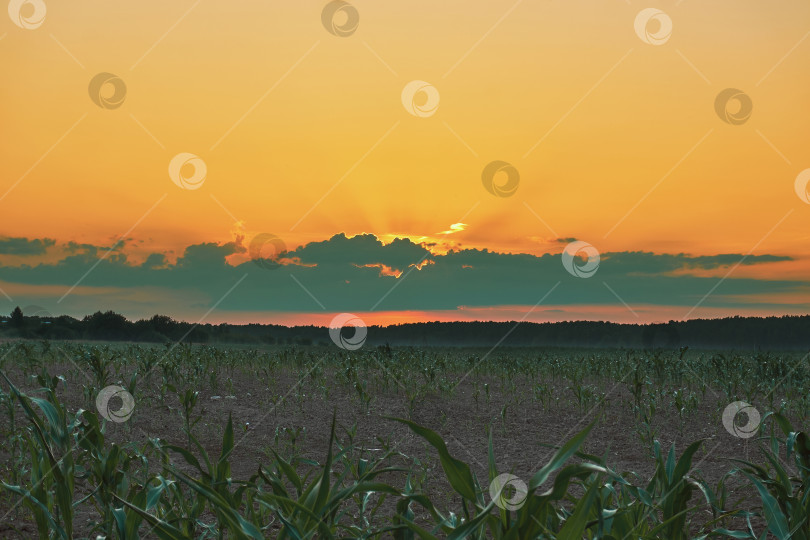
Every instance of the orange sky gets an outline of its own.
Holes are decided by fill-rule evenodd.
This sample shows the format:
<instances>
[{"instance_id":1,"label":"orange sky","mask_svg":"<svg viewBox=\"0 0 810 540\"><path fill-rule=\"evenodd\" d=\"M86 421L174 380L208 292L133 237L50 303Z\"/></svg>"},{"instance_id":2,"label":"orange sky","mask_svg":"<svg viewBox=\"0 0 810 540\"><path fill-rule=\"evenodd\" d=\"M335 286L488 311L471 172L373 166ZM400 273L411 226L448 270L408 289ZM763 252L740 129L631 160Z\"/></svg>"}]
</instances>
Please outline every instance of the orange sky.
<instances>
[{"instance_id":1,"label":"orange sky","mask_svg":"<svg viewBox=\"0 0 810 540\"><path fill-rule=\"evenodd\" d=\"M351 1L360 18L356 32L344 38L328 33L321 22L325 1L271 2L265 0L114 3L92 0L73 5L45 0L48 15L37 29L21 29L6 16L0 23L0 57L6 77L0 91L0 117L6 142L0 147L2 235L106 244L124 234L143 242L143 251L181 250L192 243L229 241L235 234L276 233L290 248L340 232L432 239L507 252L560 252L554 238L584 239L603 251L789 254L798 260L782 266L780 277L807 275L810 250L810 208L794 192L794 178L810 165L808 142L810 111L810 3L786 0L777 6L751 0L649 2L628 1L494 2L463 0L391 2ZM208 173L200 189L183 191L168 178L169 161L183 151L203 159ZM483 189L481 171L493 160L507 161L519 171L520 183L515 195L499 199ZM715 96L728 87L742 89L753 101L752 117L742 125L724 124L715 112ZM100 71L115 74L127 85L123 106L108 110L95 105L88 95L88 83ZM633 28L637 13L651 6L672 18L672 36L659 46L643 42ZM441 97L436 113L426 117L412 116L403 105L400 92L412 80L428 81ZM766 266L746 272L774 272Z\"/></svg>"}]
</instances>

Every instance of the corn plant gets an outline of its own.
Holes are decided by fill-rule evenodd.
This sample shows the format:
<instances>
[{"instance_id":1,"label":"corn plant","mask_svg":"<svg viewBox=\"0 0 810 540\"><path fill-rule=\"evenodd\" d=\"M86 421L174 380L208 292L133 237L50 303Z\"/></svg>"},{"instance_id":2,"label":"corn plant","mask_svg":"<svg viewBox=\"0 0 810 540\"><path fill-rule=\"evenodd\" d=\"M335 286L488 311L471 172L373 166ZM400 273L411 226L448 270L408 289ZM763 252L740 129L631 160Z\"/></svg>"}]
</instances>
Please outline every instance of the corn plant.
<instances>
[{"instance_id":1,"label":"corn plant","mask_svg":"<svg viewBox=\"0 0 810 540\"><path fill-rule=\"evenodd\" d=\"M382 466L392 454L388 453L381 458L372 462L362 458L355 462L349 460L349 447L338 447L337 453L332 453L335 442L335 420L333 416L327 456L323 464L318 468L311 469L303 476L299 476L293 465L274 452L275 459L272 468L260 467L259 475L269 488L258 493L255 499L261 504L274 511L282 525L277 538L308 538L315 534L322 538L336 538L341 537L358 538L365 537L371 533L380 534L398 527L376 530L371 526L374 513L369 503L370 494L399 495L399 491L390 485L375 481L378 475L399 472L404 469ZM363 518L361 523L346 523L347 514L344 505L356 496L360 497L359 509ZM333 474L333 467L336 463L341 465L341 471ZM381 501L373 508L379 508Z\"/></svg>"},{"instance_id":2,"label":"corn plant","mask_svg":"<svg viewBox=\"0 0 810 540\"><path fill-rule=\"evenodd\" d=\"M75 469L72 440L73 430L82 420L86 413L80 409L72 418L59 402L52 388L43 388L46 398L31 398L21 392L10 380L4 372L0 372L30 423L23 435L30 458L30 478L27 486L1 483L5 489L21 497L23 503L32 513L41 538L73 538L73 502ZM34 405L40 412L36 412Z\"/></svg>"},{"instance_id":3,"label":"corn plant","mask_svg":"<svg viewBox=\"0 0 810 540\"><path fill-rule=\"evenodd\" d=\"M768 413L765 418L770 416L782 431L786 438L782 439L772 432L768 440L769 444L759 447L766 461L763 465L741 460L733 460L741 465L740 472L752 484L761 500L760 516L767 522L767 532L780 540L810 540L810 437L804 432L795 430L787 418L779 413ZM748 535L728 534L737 538L759 538L748 520ZM779 457L783 446L786 460L791 460L797 472L791 475L788 464Z\"/></svg>"}]
</instances>

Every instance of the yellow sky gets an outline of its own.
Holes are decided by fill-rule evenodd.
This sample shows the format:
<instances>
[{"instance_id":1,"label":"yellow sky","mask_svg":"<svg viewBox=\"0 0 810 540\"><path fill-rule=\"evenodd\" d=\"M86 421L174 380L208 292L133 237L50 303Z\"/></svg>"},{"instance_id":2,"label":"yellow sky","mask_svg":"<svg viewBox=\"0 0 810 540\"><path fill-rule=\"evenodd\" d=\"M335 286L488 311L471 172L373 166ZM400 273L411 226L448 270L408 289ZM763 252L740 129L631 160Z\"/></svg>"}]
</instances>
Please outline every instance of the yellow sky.
<instances>
[{"instance_id":1,"label":"yellow sky","mask_svg":"<svg viewBox=\"0 0 810 540\"><path fill-rule=\"evenodd\" d=\"M47 18L38 29L23 30L4 17L0 25L0 58L5 78L0 90L3 170L0 205L4 234L104 244L128 231L152 250L180 249L193 242L230 240L237 219L248 233L274 232L291 247L341 232L434 237L460 221L468 227L448 236L465 245L537 253L561 247L546 243L557 237L581 237L605 252L625 250L703 253L783 253L806 256L810 210L792 190L796 174L810 166L807 131L810 114L810 4L797 0L780 2L778 8L760 1L668 2L609 1L505 2L467 1L352 2L360 17L358 30L346 38L329 34L320 21L325 2L197 1L115 3L90 0L77 4L47 2ZM199 190L181 190L168 178L169 161L180 152L194 153L206 162L208 174ZM753 100L753 116L743 125L726 125L714 112L715 95L729 87L742 89ZM672 19L673 35L661 46L646 44L634 32L635 15L648 6L661 9ZM482 188L481 171L494 159L511 163L521 175L515 195L498 199ZM412 80L428 81L441 95L437 113L425 118L410 115L401 102L401 90ZM106 111L89 100L88 83L99 72L114 73L127 84L122 107Z\"/></svg>"}]
</instances>

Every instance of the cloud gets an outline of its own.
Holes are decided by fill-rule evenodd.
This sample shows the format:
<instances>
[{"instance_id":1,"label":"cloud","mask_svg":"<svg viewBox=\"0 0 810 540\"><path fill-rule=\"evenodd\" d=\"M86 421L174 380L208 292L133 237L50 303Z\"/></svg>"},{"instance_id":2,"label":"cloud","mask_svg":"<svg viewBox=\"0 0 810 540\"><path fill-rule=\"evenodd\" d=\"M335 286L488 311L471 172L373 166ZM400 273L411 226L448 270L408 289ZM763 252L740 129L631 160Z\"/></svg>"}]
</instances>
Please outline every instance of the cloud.
<instances>
[{"instance_id":1,"label":"cloud","mask_svg":"<svg viewBox=\"0 0 810 540\"><path fill-rule=\"evenodd\" d=\"M448 235L452 234L466 230L468 224L462 223L455 223L451 224L449 230L447 230L437 233L443 235Z\"/></svg>"},{"instance_id":2,"label":"cloud","mask_svg":"<svg viewBox=\"0 0 810 540\"><path fill-rule=\"evenodd\" d=\"M159 269L166 268L168 264L168 261L165 255L160 253L153 253L148 255L145 261L141 265L141 269Z\"/></svg>"},{"instance_id":3,"label":"cloud","mask_svg":"<svg viewBox=\"0 0 810 540\"><path fill-rule=\"evenodd\" d=\"M353 265L360 266L382 264L389 267L401 270L431 254L425 248L407 239L398 238L387 244L383 244L377 237L371 234L364 234L348 238L344 233L340 233L327 240L319 242L313 242L289 252L288 257L297 257L305 264L310 263L331 268Z\"/></svg>"},{"instance_id":4,"label":"cloud","mask_svg":"<svg viewBox=\"0 0 810 540\"><path fill-rule=\"evenodd\" d=\"M224 244L206 243L188 246L182 255L176 262L176 267L183 269L187 269L196 272L200 271L206 273L215 272L227 266L226 258L231 255L238 253L242 253L246 250L241 244L234 242Z\"/></svg>"},{"instance_id":5,"label":"cloud","mask_svg":"<svg viewBox=\"0 0 810 540\"><path fill-rule=\"evenodd\" d=\"M61 309L79 308L81 297L93 295L98 309L114 309L126 314L163 312L181 318L201 306L218 304L218 309L235 312L302 312L324 308L329 311L455 310L461 307L532 306L554 289L543 303L557 308L568 305L620 305L614 293L630 305L694 306L703 299L703 306L733 310L780 305L779 299L810 290L809 282L730 276L718 286L719 277L705 275L705 271L740 264L750 266L793 260L787 256L727 254L692 256L685 254L658 254L647 252L603 252L597 274L591 279L574 278L564 270L559 253L541 255L500 253L483 249L463 249L435 255L409 239L398 239L386 244L370 233L347 238L342 232L327 240L306 244L286 253L285 259L296 262L268 270L250 261L233 264L226 262L235 254L246 254L241 240L222 244L205 243L188 246L173 264L161 253L152 253L141 263L132 263L121 249L109 253L96 246L68 244L60 261L29 266L0 266L2 287L13 296L14 286L38 286L60 291L58 298L81 279L81 285L60 304ZM134 301L139 291L144 291L143 300ZM181 299L194 298L193 307ZM60 310L51 304L51 313ZM156 291L166 291L163 299ZM34 303L45 305L40 297Z\"/></svg>"},{"instance_id":6,"label":"cloud","mask_svg":"<svg viewBox=\"0 0 810 540\"><path fill-rule=\"evenodd\" d=\"M22 237L0 237L0 255L7 255L30 256L45 254L47 248L55 245L55 240L46 238L40 239L30 239Z\"/></svg>"},{"instance_id":7,"label":"cloud","mask_svg":"<svg viewBox=\"0 0 810 540\"><path fill-rule=\"evenodd\" d=\"M714 255L692 256L683 253L677 254L656 254L649 252L635 251L637 252L623 252L619 254L606 254L602 256L602 260L608 260L612 257L628 271L637 274L647 273L654 274L694 270L709 270L736 265L749 266L775 262L792 261L792 256L763 255L721 254Z\"/></svg>"}]
</instances>

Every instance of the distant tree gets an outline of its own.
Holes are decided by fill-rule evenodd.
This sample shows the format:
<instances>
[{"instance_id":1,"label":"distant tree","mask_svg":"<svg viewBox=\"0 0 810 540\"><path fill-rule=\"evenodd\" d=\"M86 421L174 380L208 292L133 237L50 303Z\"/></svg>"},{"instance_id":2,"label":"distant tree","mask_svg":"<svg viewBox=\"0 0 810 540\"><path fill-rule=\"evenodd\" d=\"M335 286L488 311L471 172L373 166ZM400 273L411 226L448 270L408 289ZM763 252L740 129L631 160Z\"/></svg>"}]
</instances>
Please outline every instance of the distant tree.
<instances>
[{"instance_id":1,"label":"distant tree","mask_svg":"<svg viewBox=\"0 0 810 540\"><path fill-rule=\"evenodd\" d=\"M11 323L14 327L18 328L22 328L24 324L24 316L22 311L18 305L10 314Z\"/></svg>"},{"instance_id":2,"label":"distant tree","mask_svg":"<svg viewBox=\"0 0 810 540\"><path fill-rule=\"evenodd\" d=\"M148 321L151 327L154 331L170 338L178 334L179 324L173 319L164 315L155 315Z\"/></svg>"},{"instance_id":3,"label":"distant tree","mask_svg":"<svg viewBox=\"0 0 810 540\"><path fill-rule=\"evenodd\" d=\"M86 336L93 339L117 340L131 338L134 328L134 324L130 323L124 316L111 311L105 312L97 312L92 315L86 316L82 321Z\"/></svg>"}]
</instances>

